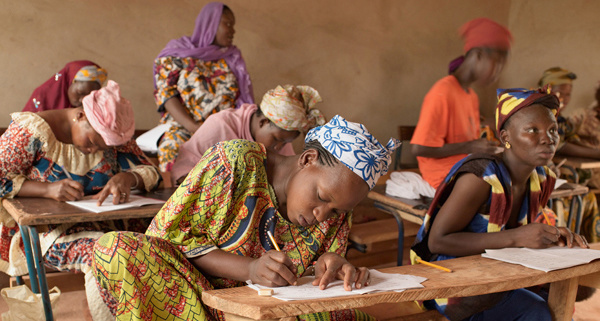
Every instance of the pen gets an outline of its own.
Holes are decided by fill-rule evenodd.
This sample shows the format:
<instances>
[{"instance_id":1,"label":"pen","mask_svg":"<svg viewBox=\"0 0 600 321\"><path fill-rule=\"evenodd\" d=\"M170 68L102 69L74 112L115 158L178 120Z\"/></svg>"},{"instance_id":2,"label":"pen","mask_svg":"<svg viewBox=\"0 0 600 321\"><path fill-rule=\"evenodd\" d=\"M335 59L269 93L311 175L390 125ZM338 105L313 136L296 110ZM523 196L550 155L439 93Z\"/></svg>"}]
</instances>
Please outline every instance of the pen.
<instances>
[{"instance_id":1,"label":"pen","mask_svg":"<svg viewBox=\"0 0 600 321\"><path fill-rule=\"evenodd\" d=\"M267 231L268 236L277 251L281 251L272 234L270 231Z\"/></svg>"},{"instance_id":2,"label":"pen","mask_svg":"<svg viewBox=\"0 0 600 321\"><path fill-rule=\"evenodd\" d=\"M73 180L72 176L70 174L64 167L65 166L61 166L59 165L67 177L68 179Z\"/></svg>"},{"instance_id":3,"label":"pen","mask_svg":"<svg viewBox=\"0 0 600 321\"><path fill-rule=\"evenodd\" d=\"M420 259L417 258L416 261L417 262L431 267L439 269L446 272L452 272L452 270L438 265L434 264L430 262L424 261Z\"/></svg>"},{"instance_id":4,"label":"pen","mask_svg":"<svg viewBox=\"0 0 600 321\"><path fill-rule=\"evenodd\" d=\"M564 165L567 160L567 158L565 158L559 162L555 167L557 170L563 165Z\"/></svg>"}]
</instances>

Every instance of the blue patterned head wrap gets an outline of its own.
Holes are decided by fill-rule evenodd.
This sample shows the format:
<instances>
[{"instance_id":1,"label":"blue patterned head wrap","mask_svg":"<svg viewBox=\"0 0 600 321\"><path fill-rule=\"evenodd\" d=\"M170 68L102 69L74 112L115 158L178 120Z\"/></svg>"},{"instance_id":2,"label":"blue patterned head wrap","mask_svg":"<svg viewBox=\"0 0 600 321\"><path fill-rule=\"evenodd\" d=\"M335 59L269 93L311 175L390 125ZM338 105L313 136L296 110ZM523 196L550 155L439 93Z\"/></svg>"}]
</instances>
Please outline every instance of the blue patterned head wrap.
<instances>
[{"instance_id":1,"label":"blue patterned head wrap","mask_svg":"<svg viewBox=\"0 0 600 321\"><path fill-rule=\"evenodd\" d=\"M325 125L314 128L307 133L305 140L306 143L316 140L337 159L352 171L359 176L368 184L370 189L374 187L378 179L383 175L387 173L391 159L391 154L401 143L397 139L391 138L385 147L375 139L362 124L350 122L337 114Z\"/></svg>"}]
</instances>

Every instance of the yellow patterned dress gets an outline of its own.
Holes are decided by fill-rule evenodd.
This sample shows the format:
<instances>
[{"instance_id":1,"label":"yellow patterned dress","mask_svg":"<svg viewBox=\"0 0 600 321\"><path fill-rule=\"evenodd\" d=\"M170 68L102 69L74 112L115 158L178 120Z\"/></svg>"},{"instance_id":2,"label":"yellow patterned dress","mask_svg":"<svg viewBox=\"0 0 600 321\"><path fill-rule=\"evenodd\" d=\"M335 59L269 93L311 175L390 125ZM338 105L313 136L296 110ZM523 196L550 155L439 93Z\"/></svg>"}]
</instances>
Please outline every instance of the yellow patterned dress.
<instances>
[{"instance_id":1,"label":"yellow patterned dress","mask_svg":"<svg viewBox=\"0 0 600 321\"><path fill-rule=\"evenodd\" d=\"M345 253L352 214L337 215L322 223L307 228L291 224L280 215L272 186L268 183L265 165L266 152L263 146L257 143L241 140L234 140L220 143L209 149L157 215L145 235L126 232L107 233L97 242L95 250L95 263L97 280L119 301L117 320L224 320L222 313L202 305L201 294L205 289L225 288L243 286L243 282L201 274L188 260L218 249L239 255L258 258L273 248L267 237L267 231L271 231L280 247L290 258L300 275L325 252ZM303 320L369 320L370 316L355 310L345 310L298 317Z\"/></svg>"},{"instance_id":2,"label":"yellow patterned dress","mask_svg":"<svg viewBox=\"0 0 600 321\"><path fill-rule=\"evenodd\" d=\"M192 57L163 57L155 60L155 77L156 89L154 93L159 112L162 116L159 123L171 125L159 142L159 148L158 157L161 171L169 172L178 154L179 147L190 138L192 134L177 122L173 118L166 110L164 106L165 102L171 98L179 99L187 109L188 113L196 122L201 123L210 115L224 109L235 108L235 102L239 94L237 78L227 64L224 59L212 61L205 61Z\"/></svg>"}]
</instances>

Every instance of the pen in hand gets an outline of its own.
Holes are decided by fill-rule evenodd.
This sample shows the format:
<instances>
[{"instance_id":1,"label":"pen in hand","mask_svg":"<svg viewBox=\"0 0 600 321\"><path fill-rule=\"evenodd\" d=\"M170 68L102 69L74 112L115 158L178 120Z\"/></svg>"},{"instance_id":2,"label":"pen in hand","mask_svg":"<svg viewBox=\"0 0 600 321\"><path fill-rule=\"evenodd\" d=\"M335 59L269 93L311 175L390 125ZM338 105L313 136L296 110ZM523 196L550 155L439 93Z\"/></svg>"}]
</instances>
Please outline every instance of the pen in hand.
<instances>
[{"instance_id":1,"label":"pen in hand","mask_svg":"<svg viewBox=\"0 0 600 321\"><path fill-rule=\"evenodd\" d=\"M269 238L273 244L276 250L279 252L281 251L272 234L270 231L267 231L267 234Z\"/></svg>"}]
</instances>

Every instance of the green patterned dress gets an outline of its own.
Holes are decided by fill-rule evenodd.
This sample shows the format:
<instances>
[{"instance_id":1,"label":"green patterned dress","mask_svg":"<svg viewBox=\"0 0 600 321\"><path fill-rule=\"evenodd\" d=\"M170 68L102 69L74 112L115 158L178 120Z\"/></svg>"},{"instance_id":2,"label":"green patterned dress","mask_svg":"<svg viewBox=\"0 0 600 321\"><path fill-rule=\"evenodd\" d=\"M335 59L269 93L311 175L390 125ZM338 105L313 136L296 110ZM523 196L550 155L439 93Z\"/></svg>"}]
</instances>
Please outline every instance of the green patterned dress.
<instances>
[{"instance_id":1,"label":"green patterned dress","mask_svg":"<svg viewBox=\"0 0 600 321\"><path fill-rule=\"evenodd\" d=\"M117 320L224 320L223 314L203 305L200 293L206 289L224 288L243 286L243 282L201 274L188 260L218 249L239 255L258 258L273 248L267 236L267 231L272 231L280 248L286 253L297 268L299 276L325 252L335 252L344 256L351 220L351 213L335 216L322 223L307 228L291 224L280 215L272 186L268 183L265 164L266 152L263 146L257 143L241 140L234 140L217 144L206 152L201 160L157 215L145 235L125 232L107 233L97 242L95 250L96 275L100 284L111 292L119 302ZM355 310L345 310L298 317L302 320L367 320L371 317Z\"/></svg>"}]
</instances>

